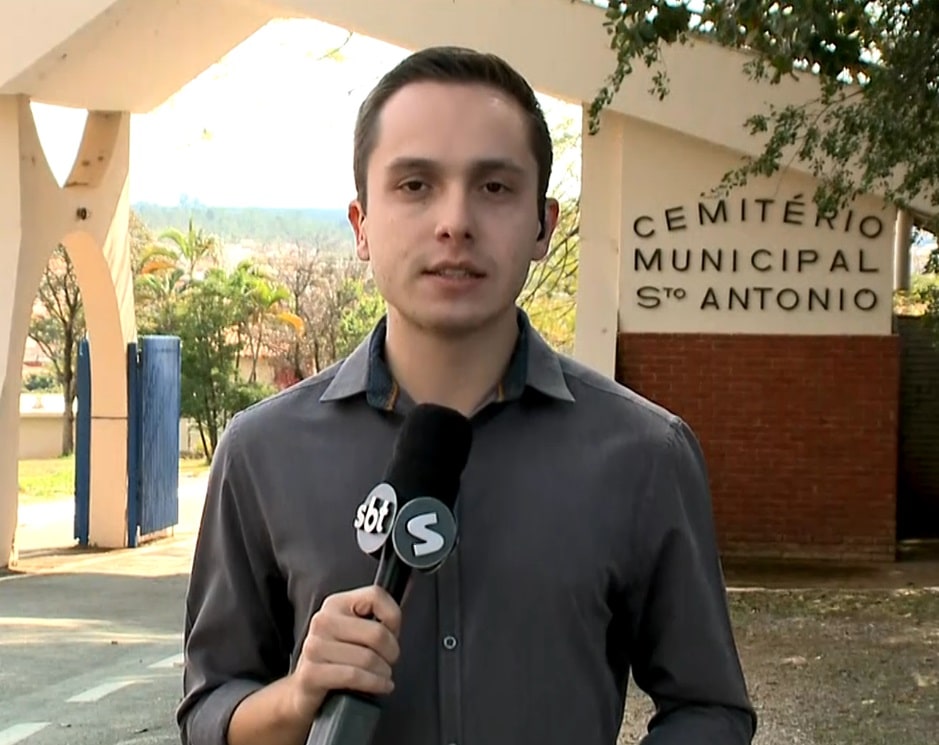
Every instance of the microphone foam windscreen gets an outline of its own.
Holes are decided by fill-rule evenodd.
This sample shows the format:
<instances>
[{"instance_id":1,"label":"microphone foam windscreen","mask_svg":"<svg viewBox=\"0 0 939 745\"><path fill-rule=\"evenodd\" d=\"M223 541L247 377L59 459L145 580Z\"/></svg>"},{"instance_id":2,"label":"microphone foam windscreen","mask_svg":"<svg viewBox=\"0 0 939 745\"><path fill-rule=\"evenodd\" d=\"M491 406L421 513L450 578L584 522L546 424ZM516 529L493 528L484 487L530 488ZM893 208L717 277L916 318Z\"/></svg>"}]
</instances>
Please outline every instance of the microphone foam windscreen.
<instances>
[{"instance_id":1,"label":"microphone foam windscreen","mask_svg":"<svg viewBox=\"0 0 939 745\"><path fill-rule=\"evenodd\" d=\"M458 493L460 478L468 460L472 439L472 428L468 419L456 410L435 404L416 405L403 422L385 478L395 489L399 506L416 497L434 497L452 509Z\"/></svg>"}]
</instances>

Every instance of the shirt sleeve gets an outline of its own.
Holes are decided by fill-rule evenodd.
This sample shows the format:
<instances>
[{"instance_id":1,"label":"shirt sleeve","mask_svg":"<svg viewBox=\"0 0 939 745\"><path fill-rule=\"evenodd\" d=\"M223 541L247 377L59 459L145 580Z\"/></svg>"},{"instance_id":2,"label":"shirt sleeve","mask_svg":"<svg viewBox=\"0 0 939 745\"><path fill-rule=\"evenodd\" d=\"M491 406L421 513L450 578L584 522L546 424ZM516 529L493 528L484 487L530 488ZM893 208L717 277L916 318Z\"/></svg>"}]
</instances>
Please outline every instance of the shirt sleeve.
<instances>
[{"instance_id":1,"label":"shirt sleeve","mask_svg":"<svg viewBox=\"0 0 939 745\"><path fill-rule=\"evenodd\" d=\"M638 686L651 697L656 709L641 745L750 745L758 720L750 701L733 635L715 532L707 470L700 444L688 425L678 417L672 419L667 441L655 455L650 481L636 523L635 539L641 548L640 573L630 607L632 674Z\"/></svg>"},{"instance_id":2,"label":"shirt sleeve","mask_svg":"<svg viewBox=\"0 0 939 745\"><path fill-rule=\"evenodd\" d=\"M226 745L227 726L235 707L248 695L288 673L289 665L290 614L277 611L286 601L286 594L273 555L257 493L237 443L239 419L232 419L219 441L211 465L200 530L197 539L185 607L183 684L183 697L176 713L182 745Z\"/></svg>"}]
</instances>

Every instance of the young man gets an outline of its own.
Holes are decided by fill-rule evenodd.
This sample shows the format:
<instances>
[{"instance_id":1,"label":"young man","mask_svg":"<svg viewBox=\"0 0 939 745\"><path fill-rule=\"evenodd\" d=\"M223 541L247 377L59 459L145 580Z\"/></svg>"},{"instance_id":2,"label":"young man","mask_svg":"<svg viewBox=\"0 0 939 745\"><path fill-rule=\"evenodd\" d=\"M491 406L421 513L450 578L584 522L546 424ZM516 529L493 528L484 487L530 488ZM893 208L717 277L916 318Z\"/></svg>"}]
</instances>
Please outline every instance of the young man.
<instances>
[{"instance_id":1,"label":"young man","mask_svg":"<svg viewBox=\"0 0 939 745\"><path fill-rule=\"evenodd\" d=\"M523 78L499 58L462 49L434 48L414 54L386 75L362 105L355 133L354 172L358 196L349 209L359 258L369 262L389 311L370 337L343 362L240 414L227 428L214 460L186 606L184 697L177 714L185 745L302 744L327 691L345 688L384 696L375 745L614 745L620 727L628 672L656 703L647 745L743 745L751 741L756 724L730 627L712 520L706 467L695 436L680 418L550 349L515 305L531 263L545 257L558 216L558 204L545 196L552 162L551 139L536 98ZM461 542L439 572L415 577L402 608L372 583L377 563L358 549L351 526L357 506L381 479L400 421L415 402L433 402L459 410L473 420L473 444L456 507Z\"/></svg>"}]
</instances>

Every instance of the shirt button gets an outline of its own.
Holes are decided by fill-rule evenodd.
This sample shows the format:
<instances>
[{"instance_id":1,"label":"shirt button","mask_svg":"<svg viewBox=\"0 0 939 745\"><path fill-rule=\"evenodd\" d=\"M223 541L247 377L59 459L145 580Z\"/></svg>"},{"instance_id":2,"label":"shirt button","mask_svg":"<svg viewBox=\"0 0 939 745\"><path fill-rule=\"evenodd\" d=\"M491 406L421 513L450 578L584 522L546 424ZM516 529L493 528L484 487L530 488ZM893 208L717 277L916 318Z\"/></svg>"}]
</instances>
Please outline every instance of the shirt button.
<instances>
[{"instance_id":1,"label":"shirt button","mask_svg":"<svg viewBox=\"0 0 939 745\"><path fill-rule=\"evenodd\" d=\"M448 650L452 650L456 648L457 644L457 638L451 635L447 635L449 636L444 637L443 642L444 647Z\"/></svg>"}]
</instances>

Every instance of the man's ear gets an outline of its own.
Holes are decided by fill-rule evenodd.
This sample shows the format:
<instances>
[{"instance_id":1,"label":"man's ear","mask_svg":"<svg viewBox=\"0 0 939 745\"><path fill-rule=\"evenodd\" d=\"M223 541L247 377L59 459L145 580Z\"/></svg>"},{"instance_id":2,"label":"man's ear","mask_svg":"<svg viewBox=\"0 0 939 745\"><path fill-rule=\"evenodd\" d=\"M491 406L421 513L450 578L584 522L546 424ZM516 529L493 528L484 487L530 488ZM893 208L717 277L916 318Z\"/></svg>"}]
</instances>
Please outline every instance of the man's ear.
<instances>
[{"instance_id":1,"label":"man's ear","mask_svg":"<svg viewBox=\"0 0 939 745\"><path fill-rule=\"evenodd\" d=\"M365 222L366 218L365 211L358 199L351 201L348 208L347 216L354 233L356 255L362 261L368 261L370 257L367 235L365 228Z\"/></svg>"},{"instance_id":2,"label":"man's ear","mask_svg":"<svg viewBox=\"0 0 939 745\"><path fill-rule=\"evenodd\" d=\"M545 202L545 211L539 226L538 236L532 260L537 262L545 257L549 248L553 234L556 228L559 217L559 204L557 199L549 198Z\"/></svg>"}]
</instances>

